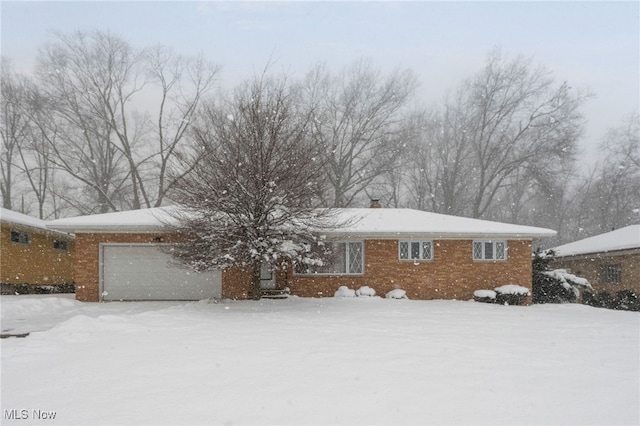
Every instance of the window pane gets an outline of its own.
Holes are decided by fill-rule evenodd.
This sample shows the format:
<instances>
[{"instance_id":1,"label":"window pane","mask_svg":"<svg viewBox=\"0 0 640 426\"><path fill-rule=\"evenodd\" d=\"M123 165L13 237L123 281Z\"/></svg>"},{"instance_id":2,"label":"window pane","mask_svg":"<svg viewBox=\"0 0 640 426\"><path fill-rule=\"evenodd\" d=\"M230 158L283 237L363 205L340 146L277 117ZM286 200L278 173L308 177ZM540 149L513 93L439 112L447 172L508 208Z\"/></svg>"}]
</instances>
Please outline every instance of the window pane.
<instances>
[{"instance_id":1,"label":"window pane","mask_svg":"<svg viewBox=\"0 0 640 426\"><path fill-rule=\"evenodd\" d=\"M349 273L362 273L363 269L362 243L360 242L348 243L349 251Z\"/></svg>"},{"instance_id":2,"label":"window pane","mask_svg":"<svg viewBox=\"0 0 640 426\"><path fill-rule=\"evenodd\" d=\"M495 257L496 259L500 259L502 260L506 258L505 253L505 242L496 242L495 245Z\"/></svg>"},{"instance_id":3,"label":"window pane","mask_svg":"<svg viewBox=\"0 0 640 426\"><path fill-rule=\"evenodd\" d=\"M346 256L345 243L334 243L331 245L332 249L332 254L328 257L328 261L326 263L327 270L323 272L332 273L346 273Z\"/></svg>"},{"instance_id":4,"label":"window pane","mask_svg":"<svg viewBox=\"0 0 640 426\"><path fill-rule=\"evenodd\" d=\"M29 235L27 232L17 231L11 230L10 234L10 238L12 242L23 244L29 244Z\"/></svg>"},{"instance_id":5,"label":"window pane","mask_svg":"<svg viewBox=\"0 0 640 426\"><path fill-rule=\"evenodd\" d=\"M422 259L432 259L432 254L431 250L432 246L430 241L426 241L422 243Z\"/></svg>"},{"instance_id":6,"label":"window pane","mask_svg":"<svg viewBox=\"0 0 640 426\"><path fill-rule=\"evenodd\" d=\"M485 242L484 247L484 259L494 259L493 252L493 243L491 242Z\"/></svg>"},{"instance_id":7,"label":"window pane","mask_svg":"<svg viewBox=\"0 0 640 426\"><path fill-rule=\"evenodd\" d=\"M621 269L622 269L620 264L609 264L607 265L602 265L600 268L600 279L602 283L606 283L615 284L621 282Z\"/></svg>"},{"instance_id":8,"label":"window pane","mask_svg":"<svg viewBox=\"0 0 640 426\"><path fill-rule=\"evenodd\" d=\"M411 259L420 259L420 243L418 242L411 242Z\"/></svg>"},{"instance_id":9,"label":"window pane","mask_svg":"<svg viewBox=\"0 0 640 426\"><path fill-rule=\"evenodd\" d=\"M480 242L474 242L473 245L473 258L476 259L482 259L482 243Z\"/></svg>"},{"instance_id":10,"label":"window pane","mask_svg":"<svg viewBox=\"0 0 640 426\"><path fill-rule=\"evenodd\" d=\"M399 244L399 258L402 259L409 259L409 243L405 241L401 241Z\"/></svg>"},{"instance_id":11,"label":"window pane","mask_svg":"<svg viewBox=\"0 0 640 426\"><path fill-rule=\"evenodd\" d=\"M67 241L58 240L54 240L53 243L53 248L59 250L64 251L68 251L68 245Z\"/></svg>"}]
</instances>

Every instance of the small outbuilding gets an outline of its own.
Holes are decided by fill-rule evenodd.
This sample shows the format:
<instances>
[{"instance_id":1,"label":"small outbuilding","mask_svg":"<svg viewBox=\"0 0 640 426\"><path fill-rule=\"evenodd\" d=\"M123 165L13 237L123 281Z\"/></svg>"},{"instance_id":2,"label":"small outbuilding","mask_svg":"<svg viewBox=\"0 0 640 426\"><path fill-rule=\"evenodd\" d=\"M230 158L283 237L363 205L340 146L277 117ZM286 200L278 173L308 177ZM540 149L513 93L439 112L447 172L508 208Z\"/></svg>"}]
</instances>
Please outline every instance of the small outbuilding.
<instances>
[{"instance_id":1,"label":"small outbuilding","mask_svg":"<svg viewBox=\"0 0 640 426\"><path fill-rule=\"evenodd\" d=\"M556 235L553 230L438 214L410 209L358 208L336 210L337 223L347 224L326 234L327 244L331 244L333 254L329 262L312 270L296 270L292 268L274 273L265 268L262 275L263 289L268 290L286 289L293 295L312 297L332 297L341 286L357 289L366 285L381 295L400 288L412 299L472 299L474 291L509 284L516 284L532 290L532 240ZM197 273L176 263L166 249L181 238L170 233L164 223L172 217L166 213L171 207L149 209L54 220L48 224L50 229L73 233L76 237L75 277L77 299L87 301L116 300L194 300L214 297L219 298L242 299L249 297L250 271L234 268L204 273Z\"/></svg>"},{"instance_id":2,"label":"small outbuilding","mask_svg":"<svg viewBox=\"0 0 640 426\"><path fill-rule=\"evenodd\" d=\"M553 263L554 268L565 269L573 274L586 278L596 292L603 292L614 293L624 290L629 290L640 296L640 225L632 225L556 247L552 249L557 254Z\"/></svg>"},{"instance_id":3,"label":"small outbuilding","mask_svg":"<svg viewBox=\"0 0 640 426\"><path fill-rule=\"evenodd\" d=\"M38 286L42 290L46 287L54 287L47 290L55 291L63 286L68 289L73 286L73 261L74 241L72 236L64 232L48 229L45 221L7 209L2 208L0 212L0 226L1 230L0 251L0 282L2 286L3 293L13 293L17 290L29 292L34 292Z\"/></svg>"}]
</instances>

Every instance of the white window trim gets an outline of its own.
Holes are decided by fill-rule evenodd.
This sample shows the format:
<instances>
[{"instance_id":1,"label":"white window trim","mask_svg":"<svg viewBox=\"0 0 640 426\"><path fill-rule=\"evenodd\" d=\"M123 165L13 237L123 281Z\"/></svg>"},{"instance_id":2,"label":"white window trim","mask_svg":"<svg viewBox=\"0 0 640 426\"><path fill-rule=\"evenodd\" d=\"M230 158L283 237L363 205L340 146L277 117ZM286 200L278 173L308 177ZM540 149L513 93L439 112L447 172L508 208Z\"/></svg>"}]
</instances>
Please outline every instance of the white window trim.
<instances>
[{"instance_id":1,"label":"white window trim","mask_svg":"<svg viewBox=\"0 0 640 426\"><path fill-rule=\"evenodd\" d=\"M398 240L398 258L400 261L409 262L423 261L424 262L433 261L434 255L434 245L433 240ZM411 258L411 243L419 243L419 258ZM431 256L428 258L423 258L423 243L430 243L431 247ZM408 256L410 257L404 258L401 257L401 243L405 243L409 244L408 251Z\"/></svg>"},{"instance_id":2,"label":"white window trim","mask_svg":"<svg viewBox=\"0 0 640 426\"><path fill-rule=\"evenodd\" d=\"M354 243L358 243L361 245L361 249L362 271L354 273L348 272L341 273L333 272L318 272L302 273L296 272L294 267L294 275L301 276L363 276L365 272L365 246L364 241L358 240L341 240L337 241L326 241L326 243L333 244L345 244L345 267L349 268L350 264L349 251L347 244Z\"/></svg>"},{"instance_id":3,"label":"white window trim","mask_svg":"<svg viewBox=\"0 0 640 426\"><path fill-rule=\"evenodd\" d=\"M508 260L508 245L506 240L473 240L472 247L472 257L473 261L484 262L504 262ZM503 243L504 245L504 258L495 258L496 250L496 244ZM485 243L491 243L492 245L493 258L486 258L485 249ZM475 255L475 249L476 243L481 243L482 251L482 257L478 259Z\"/></svg>"}]
</instances>

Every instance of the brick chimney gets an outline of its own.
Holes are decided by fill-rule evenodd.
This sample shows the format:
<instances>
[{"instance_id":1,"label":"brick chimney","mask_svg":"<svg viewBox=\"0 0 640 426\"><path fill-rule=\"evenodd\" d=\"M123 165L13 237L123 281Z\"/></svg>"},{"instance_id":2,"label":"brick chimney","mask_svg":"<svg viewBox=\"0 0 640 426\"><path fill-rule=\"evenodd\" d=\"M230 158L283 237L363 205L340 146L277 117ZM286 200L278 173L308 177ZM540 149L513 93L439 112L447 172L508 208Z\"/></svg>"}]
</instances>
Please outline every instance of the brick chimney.
<instances>
[{"instance_id":1,"label":"brick chimney","mask_svg":"<svg viewBox=\"0 0 640 426\"><path fill-rule=\"evenodd\" d=\"M377 198L373 198L371 199L370 208L381 208L380 200Z\"/></svg>"}]
</instances>

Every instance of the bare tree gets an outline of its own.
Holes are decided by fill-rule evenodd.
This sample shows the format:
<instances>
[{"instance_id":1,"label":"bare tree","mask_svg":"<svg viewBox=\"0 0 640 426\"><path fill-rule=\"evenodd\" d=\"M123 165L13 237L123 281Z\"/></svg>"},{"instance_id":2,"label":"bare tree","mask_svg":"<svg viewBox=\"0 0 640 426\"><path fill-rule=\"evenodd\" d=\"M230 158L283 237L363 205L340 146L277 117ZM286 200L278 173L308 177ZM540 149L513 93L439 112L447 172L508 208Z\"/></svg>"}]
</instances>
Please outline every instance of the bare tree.
<instances>
[{"instance_id":1,"label":"bare tree","mask_svg":"<svg viewBox=\"0 0 640 426\"><path fill-rule=\"evenodd\" d=\"M593 222L585 225L590 233L596 233L607 232L613 229L636 223L638 218L636 212L640 207L640 165L638 161L640 132L640 122L638 114L634 113L616 128L611 129L606 135L600 147L603 160L598 163L593 173L588 179L586 186L582 193L583 203Z\"/></svg>"},{"instance_id":2,"label":"bare tree","mask_svg":"<svg viewBox=\"0 0 640 426\"><path fill-rule=\"evenodd\" d=\"M86 187L93 194L84 202L75 194L76 207L85 213L117 210L124 204L125 186L129 180L135 180L127 166L127 157L115 142L119 136L114 130L114 125L108 118L110 111L116 111L131 95L139 90L138 86L129 87L129 75L132 71L133 52L129 45L109 34L77 32L71 35L57 34L56 42L50 44L41 51L38 60L38 70L44 95L54 102L55 110L54 131L49 133L49 145L52 151L52 160L57 168L62 170Z\"/></svg>"},{"instance_id":3,"label":"bare tree","mask_svg":"<svg viewBox=\"0 0 640 426\"><path fill-rule=\"evenodd\" d=\"M325 198L326 204L338 207L347 207L381 175L392 170L401 151L402 138L401 113L417 85L414 75L409 71L397 71L385 77L380 71L376 71L368 61L360 60L338 76L333 76L322 66L318 66L309 73L304 84L304 98L307 105L314 110L313 131L318 144L326 150L329 187Z\"/></svg>"},{"instance_id":4,"label":"bare tree","mask_svg":"<svg viewBox=\"0 0 640 426\"><path fill-rule=\"evenodd\" d=\"M187 237L187 242L178 246L173 253L177 258L199 270L237 266L251 270L251 297L257 299L261 297L260 272L263 265L274 271L288 263L312 263L317 261L312 247L318 242L317 231L321 221L315 208L323 186L324 165L320 147L311 142L310 134L312 114L297 107L284 79L270 79L264 76L245 84L237 90L231 99L220 105L209 105L194 130L195 141L203 148L198 159L190 159L189 164L196 164L189 174L179 175L171 193L172 200L182 207L176 215L179 225L175 228Z\"/></svg>"},{"instance_id":5,"label":"bare tree","mask_svg":"<svg viewBox=\"0 0 640 426\"><path fill-rule=\"evenodd\" d=\"M518 170L524 167L540 167L552 159L572 155L582 128L582 118L578 110L587 96L573 92L566 82L556 86L545 69L532 69L530 61L519 58L510 61L503 59L499 51L494 51L490 56L485 69L464 87L468 94L462 101L462 111L466 117L465 136L473 148L476 170L472 217L482 217L491 205L497 193L508 183L508 179Z\"/></svg>"},{"instance_id":6,"label":"bare tree","mask_svg":"<svg viewBox=\"0 0 640 426\"><path fill-rule=\"evenodd\" d=\"M485 68L472 79L464 83L454 96L446 98L441 111L435 110L414 118L413 135L410 139L411 152L408 167L408 187L411 204L419 208L450 214L498 218L510 214L512 220L517 220L534 180L570 167L574 158L575 145L582 129L582 118L578 110L588 96L574 91L565 83L557 85L545 69L533 69L529 60L518 58L504 59L498 49L490 54Z\"/></svg>"},{"instance_id":7,"label":"bare tree","mask_svg":"<svg viewBox=\"0 0 640 426\"><path fill-rule=\"evenodd\" d=\"M54 42L40 52L38 72L46 95L55 101L57 143L50 141L55 165L92 191L92 199L100 212L130 208L160 206L172 182L167 182L167 168L174 157L180 154L195 112L204 95L212 88L219 68L202 59L183 57L162 46L137 51L125 41L109 33L95 32L58 33ZM93 211L84 204L76 206L86 212ZM146 114L139 113L138 108L148 109Z\"/></svg>"},{"instance_id":8,"label":"bare tree","mask_svg":"<svg viewBox=\"0 0 640 426\"><path fill-rule=\"evenodd\" d=\"M12 209L15 184L14 178L17 171L15 157L20 147L26 144L28 129L28 120L24 113L24 103L26 96L26 81L14 72L8 59L3 57L1 63L1 87L0 132L2 139L2 150L0 154L0 169L1 175L0 188L3 200L3 208Z\"/></svg>"},{"instance_id":9,"label":"bare tree","mask_svg":"<svg viewBox=\"0 0 640 426\"><path fill-rule=\"evenodd\" d=\"M416 113L411 119L413 132L408 139L410 147L408 156L405 160L407 167L407 182L411 204L415 208L447 214L464 215L470 203L469 188L472 183L472 155L464 134L464 122L459 122L464 118L452 103L446 102L443 111L431 110Z\"/></svg>"}]
</instances>

